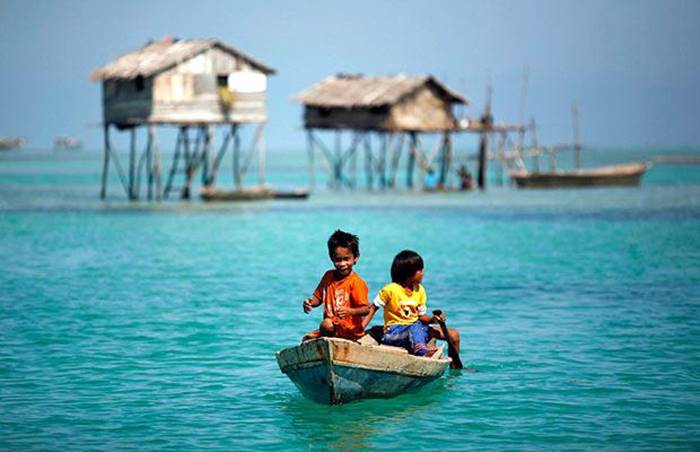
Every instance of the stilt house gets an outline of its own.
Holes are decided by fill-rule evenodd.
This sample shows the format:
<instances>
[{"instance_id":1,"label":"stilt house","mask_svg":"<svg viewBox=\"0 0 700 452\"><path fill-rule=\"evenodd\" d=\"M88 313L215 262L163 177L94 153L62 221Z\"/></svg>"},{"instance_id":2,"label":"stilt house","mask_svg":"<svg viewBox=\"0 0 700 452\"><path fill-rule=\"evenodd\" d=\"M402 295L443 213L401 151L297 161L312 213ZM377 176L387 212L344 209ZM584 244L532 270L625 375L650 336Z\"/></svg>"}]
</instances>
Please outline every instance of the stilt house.
<instances>
[{"instance_id":1,"label":"stilt house","mask_svg":"<svg viewBox=\"0 0 700 452\"><path fill-rule=\"evenodd\" d=\"M395 132L404 131L426 132L449 131L455 128L456 120L452 111L453 104L468 104L467 100L431 76L409 76L403 75L368 77L360 75L351 75L339 74L322 80L298 95L297 100L305 106L304 117L305 128L367 130Z\"/></svg>"},{"instance_id":2,"label":"stilt house","mask_svg":"<svg viewBox=\"0 0 700 452\"><path fill-rule=\"evenodd\" d=\"M452 159L451 135L457 128L458 122L453 113L453 105L458 104L468 104L467 99L450 89L432 76L410 76L404 75L371 77L341 74L328 77L297 95L296 100L304 105L304 124L307 134L310 173L312 184L314 180L316 154L319 149L329 171L331 187L338 188L342 186L355 187L355 161L360 148L364 147L367 188L372 189L375 179L381 188L394 187L400 158L404 147L404 141L408 141L406 172L406 186L413 189L413 169L418 161L422 172L429 171L437 163L439 170L439 183L441 187L446 183ZM441 137L434 152L425 155L420 137L423 133L440 133ZM335 131L335 151L321 139L320 132ZM342 137L344 131L351 135L350 146L342 150ZM373 150L372 135L379 148Z\"/></svg>"},{"instance_id":3,"label":"stilt house","mask_svg":"<svg viewBox=\"0 0 700 452\"><path fill-rule=\"evenodd\" d=\"M239 50L214 39L198 40L181 40L166 38L161 41L149 43L141 49L128 53L93 72L90 79L102 82L102 98L105 145L101 197L105 197L109 168L111 159L129 198L134 200L139 198L141 170L145 167L149 200L155 192L156 200L176 189L174 185L177 174L184 174L183 184L179 189L182 198L189 198L194 175L201 169L203 187L213 187L216 183L217 171L228 146L232 146L234 170L233 176L236 187L240 187L254 153L258 155L257 164L259 185L264 184L264 127L267 120L266 104L267 76L274 74L274 70ZM161 186L160 153L155 126L177 126L179 130L172 165L163 191ZM111 125L119 130L128 129L131 134L128 174L124 174L117 155L111 147L109 132ZM240 129L245 124L255 124L255 132L245 163L241 166ZM140 126L148 126L147 147L140 159L136 154L136 129ZM214 142L217 126L225 126L222 145L217 153ZM190 128L197 132L196 138L190 137Z\"/></svg>"},{"instance_id":4,"label":"stilt house","mask_svg":"<svg viewBox=\"0 0 700 452\"><path fill-rule=\"evenodd\" d=\"M143 48L124 55L93 72L90 79L102 82L104 122L122 128L145 123L191 124L196 123L256 123L266 121L266 77L276 71L236 49L213 39L201 40L180 40L166 38L161 41L149 43Z\"/></svg>"}]
</instances>

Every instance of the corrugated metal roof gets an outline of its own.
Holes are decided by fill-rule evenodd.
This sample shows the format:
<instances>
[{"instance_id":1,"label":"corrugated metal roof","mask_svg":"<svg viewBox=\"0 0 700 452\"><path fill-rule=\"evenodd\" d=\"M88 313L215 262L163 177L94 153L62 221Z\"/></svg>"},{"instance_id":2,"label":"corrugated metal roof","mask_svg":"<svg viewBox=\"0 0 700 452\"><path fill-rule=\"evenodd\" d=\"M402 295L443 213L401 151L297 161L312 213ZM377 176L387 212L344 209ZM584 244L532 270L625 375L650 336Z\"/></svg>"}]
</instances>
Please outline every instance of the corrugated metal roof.
<instances>
[{"instance_id":1,"label":"corrugated metal roof","mask_svg":"<svg viewBox=\"0 0 700 452\"><path fill-rule=\"evenodd\" d=\"M339 74L326 78L298 94L295 98L298 102L309 106L351 108L362 107L371 107L395 104L404 97L411 94L424 85L432 83L450 102L468 104L468 99L453 91L430 75L418 76L412 76L404 75L367 77L362 75L353 75Z\"/></svg>"},{"instance_id":2,"label":"corrugated metal roof","mask_svg":"<svg viewBox=\"0 0 700 452\"><path fill-rule=\"evenodd\" d=\"M141 49L123 55L112 62L94 71L91 75L91 80L128 79L133 79L140 75L144 77L148 77L173 67L178 64L191 58L212 47L217 47L245 61L255 68L267 74L275 74L274 69L268 67L235 48L226 45L214 39L200 40L179 40L165 39L162 41L150 43Z\"/></svg>"}]
</instances>

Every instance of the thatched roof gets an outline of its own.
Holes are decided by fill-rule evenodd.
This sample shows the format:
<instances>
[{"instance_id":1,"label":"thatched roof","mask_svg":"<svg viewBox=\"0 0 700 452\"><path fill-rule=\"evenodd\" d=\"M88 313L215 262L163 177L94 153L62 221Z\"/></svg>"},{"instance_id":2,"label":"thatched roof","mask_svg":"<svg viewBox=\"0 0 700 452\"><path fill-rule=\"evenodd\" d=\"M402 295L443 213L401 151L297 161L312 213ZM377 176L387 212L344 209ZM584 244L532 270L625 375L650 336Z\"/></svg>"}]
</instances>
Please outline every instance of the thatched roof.
<instances>
[{"instance_id":1,"label":"thatched roof","mask_svg":"<svg viewBox=\"0 0 700 452\"><path fill-rule=\"evenodd\" d=\"M274 74L275 70L254 59L235 48L226 45L214 39L198 40L177 40L166 38L161 41L150 43L141 49L123 55L112 62L94 71L90 78L94 81L116 79L133 79L139 76L148 77L171 68L182 62L194 57L212 47L216 47L243 60L255 68L267 74Z\"/></svg>"},{"instance_id":2,"label":"thatched roof","mask_svg":"<svg viewBox=\"0 0 700 452\"><path fill-rule=\"evenodd\" d=\"M432 85L451 103L469 104L468 100L452 90L430 75L420 76L412 76L404 75L368 77L361 75L338 74L338 75L328 77L298 94L295 99L301 103L309 106L339 108L361 108L375 107L394 104L412 94L425 85Z\"/></svg>"}]
</instances>

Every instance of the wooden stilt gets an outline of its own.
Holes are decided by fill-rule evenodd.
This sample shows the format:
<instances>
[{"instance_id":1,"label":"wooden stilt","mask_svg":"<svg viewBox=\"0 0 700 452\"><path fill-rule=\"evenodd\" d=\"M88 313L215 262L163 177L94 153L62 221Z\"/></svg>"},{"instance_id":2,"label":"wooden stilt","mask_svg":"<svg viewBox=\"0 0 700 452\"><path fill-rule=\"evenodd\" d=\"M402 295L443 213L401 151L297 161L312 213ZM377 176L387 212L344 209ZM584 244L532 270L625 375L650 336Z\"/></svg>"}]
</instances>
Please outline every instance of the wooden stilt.
<instances>
[{"instance_id":1,"label":"wooden stilt","mask_svg":"<svg viewBox=\"0 0 700 452\"><path fill-rule=\"evenodd\" d=\"M483 190L485 187L485 179L486 167L488 151L488 133L482 130L480 134L479 157L478 177L477 178L478 187Z\"/></svg>"},{"instance_id":2,"label":"wooden stilt","mask_svg":"<svg viewBox=\"0 0 700 452\"><path fill-rule=\"evenodd\" d=\"M351 149L349 153L348 157L350 161L350 176L348 181L348 185L352 188L357 188L357 162L358 152L355 152L355 147L364 134L363 132L355 132L353 138Z\"/></svg>"},{"instance_id":3,"label":"wooden stilt","mask_svg":"<svg viewBox=\"0 0 700 452\"><path fill-rule=\"evenodd\" d=\"M104 127L104 145L103 168L101 184L100 198L104 200L106 197L106 192L108 180L110 153L109 124L105 122Z\"/></svg>"},{"instance_id":4,"label":"wooden stilt","mask_svg":"<svg viewBox=\"0 0 700 452\"><path fill-rule=\"evenodd\" d=\"M258 127L260 131L258 135L258 182L261 187L265 185L265 159L266 155L264 131L265 123L259 123Z\"/></svg>"},{"instance_id":5,"label":"wooden stilt","mask_svg":"<svg viewBox=\"0 0 700 452\"><path fill-rule=\"evenodd\" d=\"M177 171L182 152L183 143L182 142L183 128L181 127L178 131L172 163L164 191L164 197L167 198L172 187L172 184Z\"/></svg>"},{"instance_id":6,"label":"wooden stilt","mask_svg":"<svg viewBox=\"0 0 700 452\"><path fill-rule=\"evenodd\" d=\"M214 141L215 139L212 125L207 125L205 130L205 144L203 158L202 183L203 187L208 187L212 185L212 180L214 152Z\"/></svg>"},{"instance_id":7,"label":"wooden stilt","mask_svg":"<svg viewBox=\"0 0 700 452\"><path fill-rule=\"evenodd\" d=\"M236 189L240 189L242 185L241 177L240 160L240 138L237 124L233 124L231 127L231 133L233 136L233 150L232 154L233 164L233 175L234 185Z\"/></svg>"},{"instance_id":8,"label":"wooden stilt","mask_svg":"<svg viewBox=\"0 0 700 452\"><path fill-rule=\"evenodd\" d=\"M135 200L137 197L135 192L136 174L136 127L132 127L130 130L130 148L129 161L128 198L131 200Z\"/></svg>"},{"instance_id":9,"label":"wooden stilt","mask_svg":"<svg viewBox=\"0 0 700 452\"><path fill-rule=\"evenodd\" d=\"M440 150L440 170L438 182L438 187L442 189L446 186L448 171L448 154L447 156L448 148L447 143L449 135L448 132L444 132L442 138L442 144Z\"/></svg>"},{"instance_id":10,"label":"wooden stilt","mask_svg":"<svg viewBox=\"0 0 700 452\"><path fill-rule=\"evenodd\" d=\"M341 131L336 131L335 138L335 147L334 170L334 188L339 189L342 182L342 140Z\"/></svg>"},{"instance_id":11,"label":"wooden stilt","mask_svg":"<svg viewBox=\"0 0 700 452\"><path fill-rule=\"evenodd\" d=\"M155 197L158 202L162 199L161 163L160 158L160 150L159 139L154 126L150 124L149 129L149 133L151 136L151 141L153 149L153 172L155 180Z\"/></svg>"},{"instance_id":12,"label":"wooden stilt","mask_svg":"<svg viewBox=\"0 0 700 452\"><path fill-rule=\"evenodd\" d=\"M328 185L330 188L334 188L335 179L335 159L330 149L312 132L310 135L316 147L321 150L321 154L326 158L321 160L325 164L324 166L328 174L329 179L328 181Z\"/></svg>"},{"instance_id":13,"label":"wooden stilt","mask_svg":"<svg viewBox=\"0 0 700 452\"><path fill-rule=\"evenodd\" d=\"M364 137L365 161L366 181L368 190L372 190L374 185L373 178L372 152L370 139L370 134L371 133L367 132Z\"/></svg>"},{"instance_id":14,"label":"wooden stilt","mask_svg":"<svg viewBox=\"0 0 700 452\"><path fill-rule=\"evenodd\" d=\"M398 169L398 167L404 144L405 134L401 133L398 139L396 146L393 151L392 156L390 172L389 186L392 188L396 186L396 180Z\"/></svg>"},{"instance_id":15,"label":"wooden stilt","mask_svg":"<svg viewBox=\"0 0 700 452\"><path fill-rule=\"evenodd\" d=\"M147 191L147 198L149 201L153 199L153 187L154 183L153 162L153 136L151 133L151 127L149 124L148 133L148 137L147 141L148 143L146 151L146 157Z\"/></svg>"},{"instance_id":16,"label":"wooden stilt","mask_svg":"<svg viewBox=\"0 0 700 452\"><path fill-rule=\"evenodd\" d=\"M113 152L110 144L109 150L110 154L110 158L114 161L114 166L117 171L118 176L122 186L126 194L128 194L128 185L127 176L120 163L117 153Z\"/></svg>"},{"instance_id":17,"label":"wooden stilt","mask_svg":"<svg viewBox=\"0 0 700 452\"><path fill-rule=\"evenodd\" d=\"M406 183L407 188L412 189L414 185L413 182L413 174L418 146L417 141L417 136L415 131L411 131L409 134L410 138L410 147L408 155L407 171L406 176L407 176Z\"/></svg>"},{"instance_id":18,"label":"wooden stilt","mask_svg":"<svg viewBox=\"0 0 700 452\"><path fill-rule=\"evenodd\" d=\"M385 189L387 185L386 170L386 162L389 143L389 137L386 132L381 132L381 151L380 158L378 166L379 179L381 188Z\"/></svg>"},{"instance_id":19,"label":"wooden stilt","mask_svg":"<svg viewBox=\"0 0 700 452\"><path fill-rule=\"evenodd\" d=\"M201 126L198 130L197 135L192 153L189 153L189 140L187 140L185 148L186 152L186 155L189 155L189 163L187 166L185 183L182 188L181 197L183 199L190 199L192 180L201 160L200 151L204 137L204 130Z\"/></svg>"},{"instance_id":20,"label":"wooden stilt","mask_svg":"<svg viewBox=\"0 0 700 452\"><path fill-rule=\"evenodd\" d=\"M311 129L306 129L307 137L307 145L309 164L309 184L312 190L315 188L315 162L314 141Z\"/></svg>"},{"instance_id":21,"label":"wooden stilt","mask_svg":"<svg viewBox=\"0 0 700 452\"><path fill-rule=\"evenodd\" d=\"M221 162L227 150L229 142L231 139L231 134L230 130L225 130L223 140L218 152L217 153L212 166L212 171L210 177L210 185L215 186L216 184L216 179Z\"/></svg>"}]
</instances>

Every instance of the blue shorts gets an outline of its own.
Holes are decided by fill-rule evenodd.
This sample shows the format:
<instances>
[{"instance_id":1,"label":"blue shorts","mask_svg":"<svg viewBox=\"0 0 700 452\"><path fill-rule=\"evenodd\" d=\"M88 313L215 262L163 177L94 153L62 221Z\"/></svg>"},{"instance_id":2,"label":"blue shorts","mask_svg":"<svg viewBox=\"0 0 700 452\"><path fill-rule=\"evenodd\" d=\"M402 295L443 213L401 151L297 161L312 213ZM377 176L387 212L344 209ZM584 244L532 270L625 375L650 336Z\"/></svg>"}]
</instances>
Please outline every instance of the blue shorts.
<instances>
[{"instance_id":1,"label":"blue shorts","mask_svg":"<svg viewBox=\"0 0 700 452\"><path fill-rule=\"evenodd\" d=\"M428 352L428 348L426 344L428 340L428 326L419 320L410 325L392 325L387 328L382 339L382 343L388 345L403 347L407 349L412 353L419 356L423 356Z\"/></svg>"}]
</instances>

